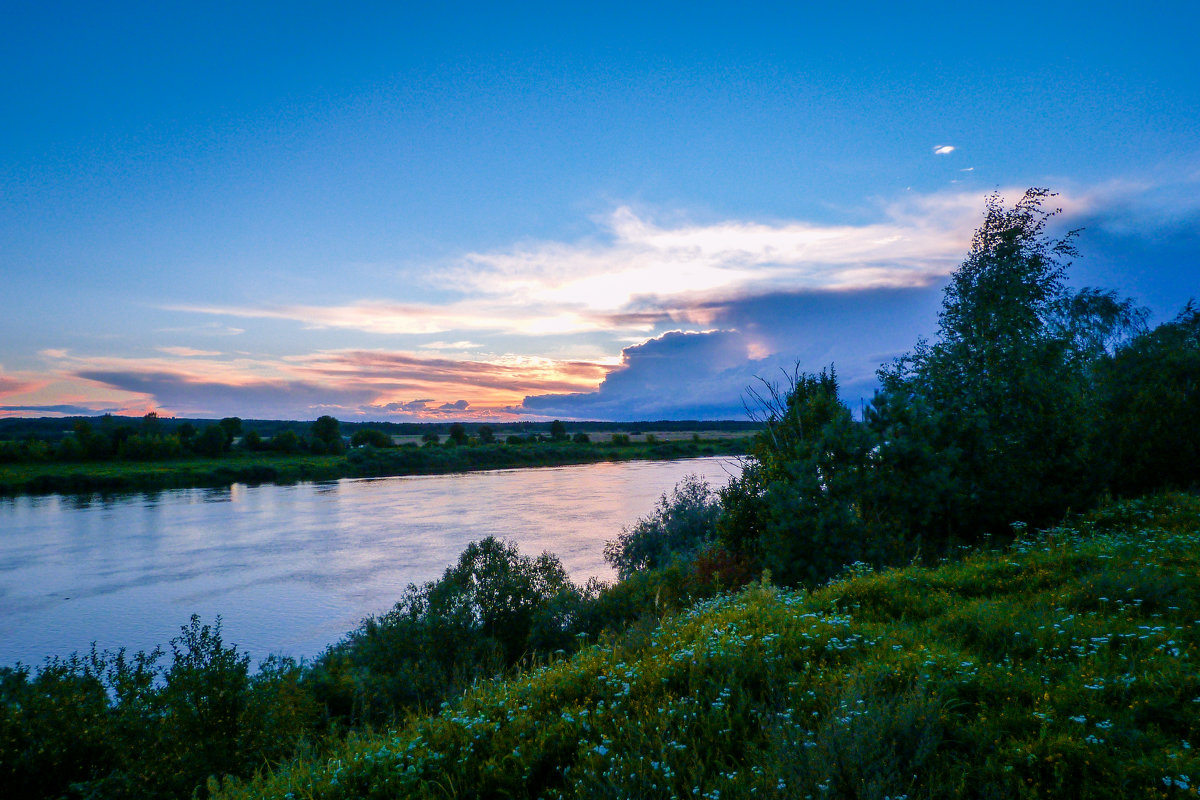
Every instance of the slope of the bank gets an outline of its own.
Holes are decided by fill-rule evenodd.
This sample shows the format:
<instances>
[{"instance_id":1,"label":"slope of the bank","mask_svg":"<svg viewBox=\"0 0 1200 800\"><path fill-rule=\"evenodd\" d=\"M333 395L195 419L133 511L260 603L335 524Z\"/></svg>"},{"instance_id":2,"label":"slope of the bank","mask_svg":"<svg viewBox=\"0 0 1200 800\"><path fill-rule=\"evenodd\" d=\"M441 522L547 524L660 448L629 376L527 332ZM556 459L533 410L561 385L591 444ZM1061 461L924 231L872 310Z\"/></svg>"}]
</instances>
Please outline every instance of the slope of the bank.
<instances>
[{"instance_id":1,"label":"slope of the bank","mask_svg":"<svg viewBox=\"0 0 1200 800\"><path fill-rule=\"evenodd\" d=\"M934 569L916 568L855 575L808 594L759 585L715 601L513 680L482 685L439 713L385 734L357 739L327 758L293 764L254 784L224 787L222 798L664 797L1087 798L1194 796L1193 779L1200 776L1200 653L1200 498L1177 495L1119 505L993 553L973 553Z\"/></svg>"}]
</instances>

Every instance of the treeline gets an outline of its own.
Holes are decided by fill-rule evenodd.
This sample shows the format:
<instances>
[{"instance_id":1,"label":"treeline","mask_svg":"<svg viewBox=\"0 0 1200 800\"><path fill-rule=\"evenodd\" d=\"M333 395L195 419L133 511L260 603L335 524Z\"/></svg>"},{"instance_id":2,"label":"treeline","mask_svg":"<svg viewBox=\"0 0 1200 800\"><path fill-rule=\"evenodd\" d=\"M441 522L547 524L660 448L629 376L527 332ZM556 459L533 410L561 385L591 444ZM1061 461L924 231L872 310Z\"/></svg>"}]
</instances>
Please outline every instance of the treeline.
<instances>
[{"instance_id":1,"label":"treeline","mask_svg":"<svg viewBox=\"0 0 1200 800\"><path fill-rule=\"evenodd\" d=\"M391 448L397 446L393 438L378 426L355 425L351 434L345 434L342 423L327 414L299 430L291 423L276 426L275 432L267 438L256 428L247 428L239 417L228 417L199 427L187 421L171 425L152 411L134 424L111 416L101 417L99 426L84 418L74 420L71 432L47 440L30 434L19 440L0 440L0 463L27 463L99 461L155 461L193 457L218 458L235 452L328 455L340 455L349 447ZM428 427L422 437L422 444L451 446L493 444L501 441L496 428L488 424L468 425L453 422L445 427L445 440L435 427ZM589 433L578 431L571 435L569 424L554 420L546 430L511 433L502 439L509 445L568 442L590 443ZM629 444L629 434L612 433L612 443ZM647 433L647 442L654 443L654 435Z\"/></svg>"},{"instance_id":2,"label":"treeline","mask_svg":"<svg viewBox=\"0 0 1200 800\"><path fill-rule=\"evenodd\" d=\"M0 418L0 463L22 463L55 460L89 459L98 460L120 457L121 447L134 437L140 438L126 449L132 454L156 450L160 459L200 453L196 445L210 453L217 452L218 434L208 432L209 427L220 427L227 437L219 452L229 452L229 445L246 436L251 444L247 449L307 452L312 448L313 422L245 419L232 417L216 420L162 417L153 412L139 419L106 414L96 417L33 418ZM419 437L423 442L456 439L463 430L465 437L484 441L533 442L553 439L552 426L559 426L568 435L639 436L647 434L689 432L752 433L760 426L749 420L684 421L676 420L625 422L586 421L461 423L457 422L359 422L340 420L339 429L344 443L390 446L395 437ZM91 442L92 452L82 447L81 434ZM196 437L207 434L209 441L200 445ZM91 438L97 436L109 439L106 443Z\"/></svg>"},{"instance_id":3,"label":"treeline","mask_svg":"<svg viewBox=\"0 0 1200 800\"><path fill-rule=\"evenodd\" d=\"M232 416L198 427L190 422L167 426L153 411L134 424L109 416L101 417L99 426L84 418L74 420L70 434L51 439L44 439L31 435L19 440L0 440L0 463L25 463L99 461L154 461L193 457L218 458L234 451L236 441L238 450L249 452L336 454L343 452L345 446L337 420L330 416L323 416L310 425L305 435L290 428L282 428L269 438L265 438L256 430L243 431L243 420Z\"/></svg>"}]
</instances>

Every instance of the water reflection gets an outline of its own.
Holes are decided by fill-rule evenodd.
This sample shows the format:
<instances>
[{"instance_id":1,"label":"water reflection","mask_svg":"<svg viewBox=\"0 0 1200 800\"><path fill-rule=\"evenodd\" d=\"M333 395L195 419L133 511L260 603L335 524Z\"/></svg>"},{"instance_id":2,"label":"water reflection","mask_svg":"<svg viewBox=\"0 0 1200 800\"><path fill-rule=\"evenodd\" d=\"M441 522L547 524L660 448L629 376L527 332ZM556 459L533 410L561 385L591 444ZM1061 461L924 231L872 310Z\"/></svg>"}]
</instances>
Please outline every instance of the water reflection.
<instances>
[{"instance_id":1,"label":"water reflection","mask_svg":"<svg viewBox=\"0 0 1200 800\"><path fill-rule=\"evenodd\" d=\"M407 583L435 579L469 542L491 534L515 540L531 556L547 549L559 556L575 581L612 576L601 555L604 541L651 508L659 496L692 471L719 485L739 467L733 459L699 459L680 462L641 462L308 484L169 491L123 496L17 498L0 503L0 666L85 649L94 638L100 647L148 648L167 642L194 611L209 621L222 614L227 638L260 659L271 652L312 657L367 615L385 610L398 599Z\"/></svg>"}]
</instances>

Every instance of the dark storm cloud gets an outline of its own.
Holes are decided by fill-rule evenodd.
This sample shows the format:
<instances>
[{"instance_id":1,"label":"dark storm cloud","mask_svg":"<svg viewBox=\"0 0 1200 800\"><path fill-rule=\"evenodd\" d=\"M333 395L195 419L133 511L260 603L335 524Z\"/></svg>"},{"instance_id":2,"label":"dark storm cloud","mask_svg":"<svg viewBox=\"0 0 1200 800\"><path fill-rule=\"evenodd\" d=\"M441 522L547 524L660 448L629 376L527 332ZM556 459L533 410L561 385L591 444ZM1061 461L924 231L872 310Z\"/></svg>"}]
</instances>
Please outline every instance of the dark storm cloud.
<instances>
[{"instance_id":1,"label":"dark storm cloud","mask_svg":"<svg viewBox=\"0 0 1200 800\"><path fill-rule=\"evenodd\" d=\"M178 413L205 416L235 415L248 417L259 416L307 418L334 408L357 408L373 398L374 391L363 388L341 388L298 381L264 381L229 383L198 380L177 374L162 372L108 371L80 371L77 376L126 391L144 393L153 397L158 405L170 408Z\"/></svg>"},{"instance_id":2,"label":"dark storm cloud","mask_svg":"<svg viewBox=\"0 0 1200 800\"><path fill-rule=\"evenodd\" d=\"M100 404L94 407L66 404L56 404L54 405L22 405L0 406L0 413L8 412L13 413L56 414L61 414L75 416L84 416L91 415L116 408L110 404Z\"/></svg>"},{"instance_id":3,"label":"dark storm cloud","mask_svg":"<svg viewBox=\"0 0 1200 800\"><path fill-rule=\"evenodd\" d=\"M845 400L853 406L874 393L877 367L910 350L920 336L935 333L941 287L914 289L887 289L852 292L778 293L693 308L694 312L712 320L715 331L696 333L673 332L623 350L623 365L611 372L595 392L528 396L519 410L546 416L606 419L707 418L743 419L746 413L743 401L748 387L760 385L762 380L777 381L797 368L812 373L833 364L839 375Z\"/></svg>"}]
</instances>

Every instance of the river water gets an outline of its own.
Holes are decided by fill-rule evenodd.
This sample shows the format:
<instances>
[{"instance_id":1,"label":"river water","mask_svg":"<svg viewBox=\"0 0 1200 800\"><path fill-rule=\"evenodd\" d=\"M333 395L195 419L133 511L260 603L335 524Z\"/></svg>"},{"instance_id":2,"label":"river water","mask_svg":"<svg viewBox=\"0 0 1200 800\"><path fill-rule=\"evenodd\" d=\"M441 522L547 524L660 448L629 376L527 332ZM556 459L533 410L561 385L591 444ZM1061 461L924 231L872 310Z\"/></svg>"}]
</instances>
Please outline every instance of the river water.
<instances>
[{"instance_id":1,"label":"river water","mask_svg":"<svg viewBox=\"0 0 1200 800\"><path fill-rule=\"evenodd\" d=\"M0 500L0 666L40 663L45 657L86 651L94 640L100 649L164 647L195 612L208 624L220 613L224 639L258 661L270 654L312 658L368 616L389 609L408 585L438 578L470 541L493 535L515 541L528 556L550 551L558 556L575 582L613 577L602 556L603 545L625 526L651 511L660 496L688 474L698 474L717 488L740 469L735 458L705 458L679 461L632 462L299 484L181 490L103 498L44 496Z\"/></svg>"}]
</instances>

